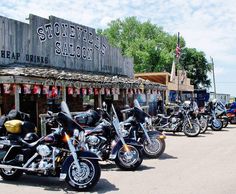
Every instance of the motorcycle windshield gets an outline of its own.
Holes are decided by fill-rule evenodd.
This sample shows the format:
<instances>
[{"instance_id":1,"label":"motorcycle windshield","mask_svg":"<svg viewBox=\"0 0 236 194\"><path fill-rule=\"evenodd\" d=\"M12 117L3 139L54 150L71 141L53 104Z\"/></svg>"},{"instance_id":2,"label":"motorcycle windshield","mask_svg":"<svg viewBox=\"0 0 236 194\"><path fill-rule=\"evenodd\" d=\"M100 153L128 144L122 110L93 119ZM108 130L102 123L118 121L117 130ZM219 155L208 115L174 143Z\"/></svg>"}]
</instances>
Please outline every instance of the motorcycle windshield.
<instances>
[{"instance_id":1,"label":"motorcycle windshield","mask_svg":"<svg viewBox=\"0 0 236 194\"><path fill-rule=\"evenodd\" d=\"M145 122L145 117L150 117L150 115L149 115L145 112L144 112L139 103L137 99L135 99L134 102L134 116L138 122L143 123Z\"/></svg>"},{"instance_id":2,"label":"motorcycle windshield","mask_svg":"<svg viewBox=\"0 0 236 194\"><path fill-rule=\"evenodd\" d=\"M78 129L80 131L84 131L84 130L77 122L73 120L72 116L66 103L67 102L62 101L61 104L61 111L58 115L59 119L66 131L70 134L72 134L74 130L74 129Z\"/></svg>"},{"instance_id":3,"label":"motorcycle windshield","mask_svg":"<svg viewBox=\"0 0 236 194\"><path fill-rule=\"evenodd\" d=\"M61 112L65 113L68 117L72 119L72 117L68 107L65 101L62 101L61 104Z\"/></svg>"}]
</instances>

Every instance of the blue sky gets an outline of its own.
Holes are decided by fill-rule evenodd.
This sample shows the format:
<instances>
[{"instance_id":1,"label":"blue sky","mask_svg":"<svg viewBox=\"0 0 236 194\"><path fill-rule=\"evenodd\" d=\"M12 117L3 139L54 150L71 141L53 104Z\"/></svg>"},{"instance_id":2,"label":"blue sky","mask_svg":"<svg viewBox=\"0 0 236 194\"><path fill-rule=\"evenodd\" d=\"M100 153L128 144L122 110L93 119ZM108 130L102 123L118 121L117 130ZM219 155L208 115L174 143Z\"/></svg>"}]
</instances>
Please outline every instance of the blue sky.
<instances>
[{"instance_id":1,"label":"blue sky","mask_svg":"<svg viewBox=\"0 0 236 194\"><path fill-rule=\"evenodd\" d=\"M227 93L236 96L236 67L235 63L236 59L236 0L177 0L96 0L92 1L84 0L56 0L52 1L44 0L37 1L33 0L0 0L0 15L26 22L25 18L27 18L30 13L47 18L52 15L95 28L106 28L108 23L112 20L120 18L122 19L129 16L136 16L139 20L144 21L150 20L152 23L163 27L163 29L171 34L175 34L180 33L186 41L187 47L196 48L198 51L204 51L209 62L212 55L215 63L216 87L218 93ZM208 76L212 79L212 73Z\"/></svg>"}]
</instances>

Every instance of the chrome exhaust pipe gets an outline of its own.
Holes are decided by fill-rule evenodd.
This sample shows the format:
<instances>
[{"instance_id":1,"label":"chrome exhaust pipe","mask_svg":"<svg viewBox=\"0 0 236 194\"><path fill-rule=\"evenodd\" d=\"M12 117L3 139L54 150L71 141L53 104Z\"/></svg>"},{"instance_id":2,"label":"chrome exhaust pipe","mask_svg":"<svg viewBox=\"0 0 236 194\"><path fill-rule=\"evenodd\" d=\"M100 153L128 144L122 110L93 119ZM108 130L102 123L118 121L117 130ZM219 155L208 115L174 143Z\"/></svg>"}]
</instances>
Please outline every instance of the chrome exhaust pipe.
<instances>
[{"instance_id":1,"label":"chrome exhaust pipe","mask_svg":"<svg viewBox=\"0 0 236 194\"><path fill-rule=\"evenodd\" d=\"M25 170L30 171L30 169L22 167L9 165L0 164L0 168L6 169L4 168L13 169ZM31 170L32 172L32 169Z\"/></svg>"}]
</instances>

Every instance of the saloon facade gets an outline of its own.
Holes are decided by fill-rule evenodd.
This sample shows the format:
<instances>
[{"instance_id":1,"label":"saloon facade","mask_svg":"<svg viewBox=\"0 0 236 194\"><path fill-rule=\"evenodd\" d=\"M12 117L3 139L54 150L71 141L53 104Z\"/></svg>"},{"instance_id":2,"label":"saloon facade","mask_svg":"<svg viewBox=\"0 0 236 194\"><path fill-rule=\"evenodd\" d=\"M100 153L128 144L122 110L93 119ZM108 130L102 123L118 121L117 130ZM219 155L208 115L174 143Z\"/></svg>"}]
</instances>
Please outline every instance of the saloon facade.
<instances>
[{"instance_id":1,"label":"saloon facade","mask_svg":"<svg viewBox=\"0 0 236 194\"><path fill-rule=\"evenodd\" d=\"M132 59L121 55L120 49L111 46L105 37L96 34L95 29L68 21L52 16L47 19L30 14L28 19L29 24L3 17L0 17L0 115L6 113L13 108L29 113L35 122L39 123L39 114L46 113L48 109L56 112L61 101L66 100L71 111L80 111L84 110L86 105L91 105L95 107L101 106L102 101L106 101L109 104L113 103L119 105L131 103L134 97L138 97L145 103L148 99L147 94L156 95L165 90L165 87L156 83L141 79L134 79L133 63Z\"/></svg>"}]
</instances>

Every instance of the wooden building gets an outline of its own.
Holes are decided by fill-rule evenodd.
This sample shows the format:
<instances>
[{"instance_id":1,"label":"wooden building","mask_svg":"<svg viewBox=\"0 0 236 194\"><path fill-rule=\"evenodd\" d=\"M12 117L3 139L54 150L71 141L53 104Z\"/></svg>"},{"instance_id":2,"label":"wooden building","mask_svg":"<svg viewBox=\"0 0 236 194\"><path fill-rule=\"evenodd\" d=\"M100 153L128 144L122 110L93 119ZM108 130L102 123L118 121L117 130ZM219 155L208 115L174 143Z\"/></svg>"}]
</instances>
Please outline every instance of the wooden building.
<instances>
[{"instance_id":1,"label":"wooden building","mask_svg":"<svg viewBox=\"0 0 236 194\"><path fill-rule=\"evenodd\" d=\"M87 105L91 105L95 107L101 106L101 103L104 99L108 104L112 103L124 105L132 101L135 95L150 93L154 94L164 90L166 87L156 83L141 79L134 79L133 63L133 59L128 57L122 56L120 49L111 46L105 37L96 34L95 29L68 21L52 16L47 19L30 14L28 19L30 24L25 23L0 16L0 115L6 113L13 108L29 113L35 122L39 123L38 115L44 113L49 109L56 112L61 101L66 100L71 111L79 111L84 110Z\"/></svg>"},{"instance_id":2,"label":"wooden building","mask_svg":"<svg viewBox=\"0 0 236 194\"><path fill-rule=\"evenodd\" d=\"M149 81L155 82L167 87L167 89L165 92L165 99L166 103L170 102L174 102L178 97L179 94L179 99L183 100L188 99L193 97L194 90L194 86L190 84L190 80L191 79L187 78L186 72L181 70L177 70L177 75L174 75L171 81L171 74L167 72L163 72L143 73L139 73L135 74L135 77L138 78L142 78L146 80L151 80Z\"/></svg>"}]
</instances>

